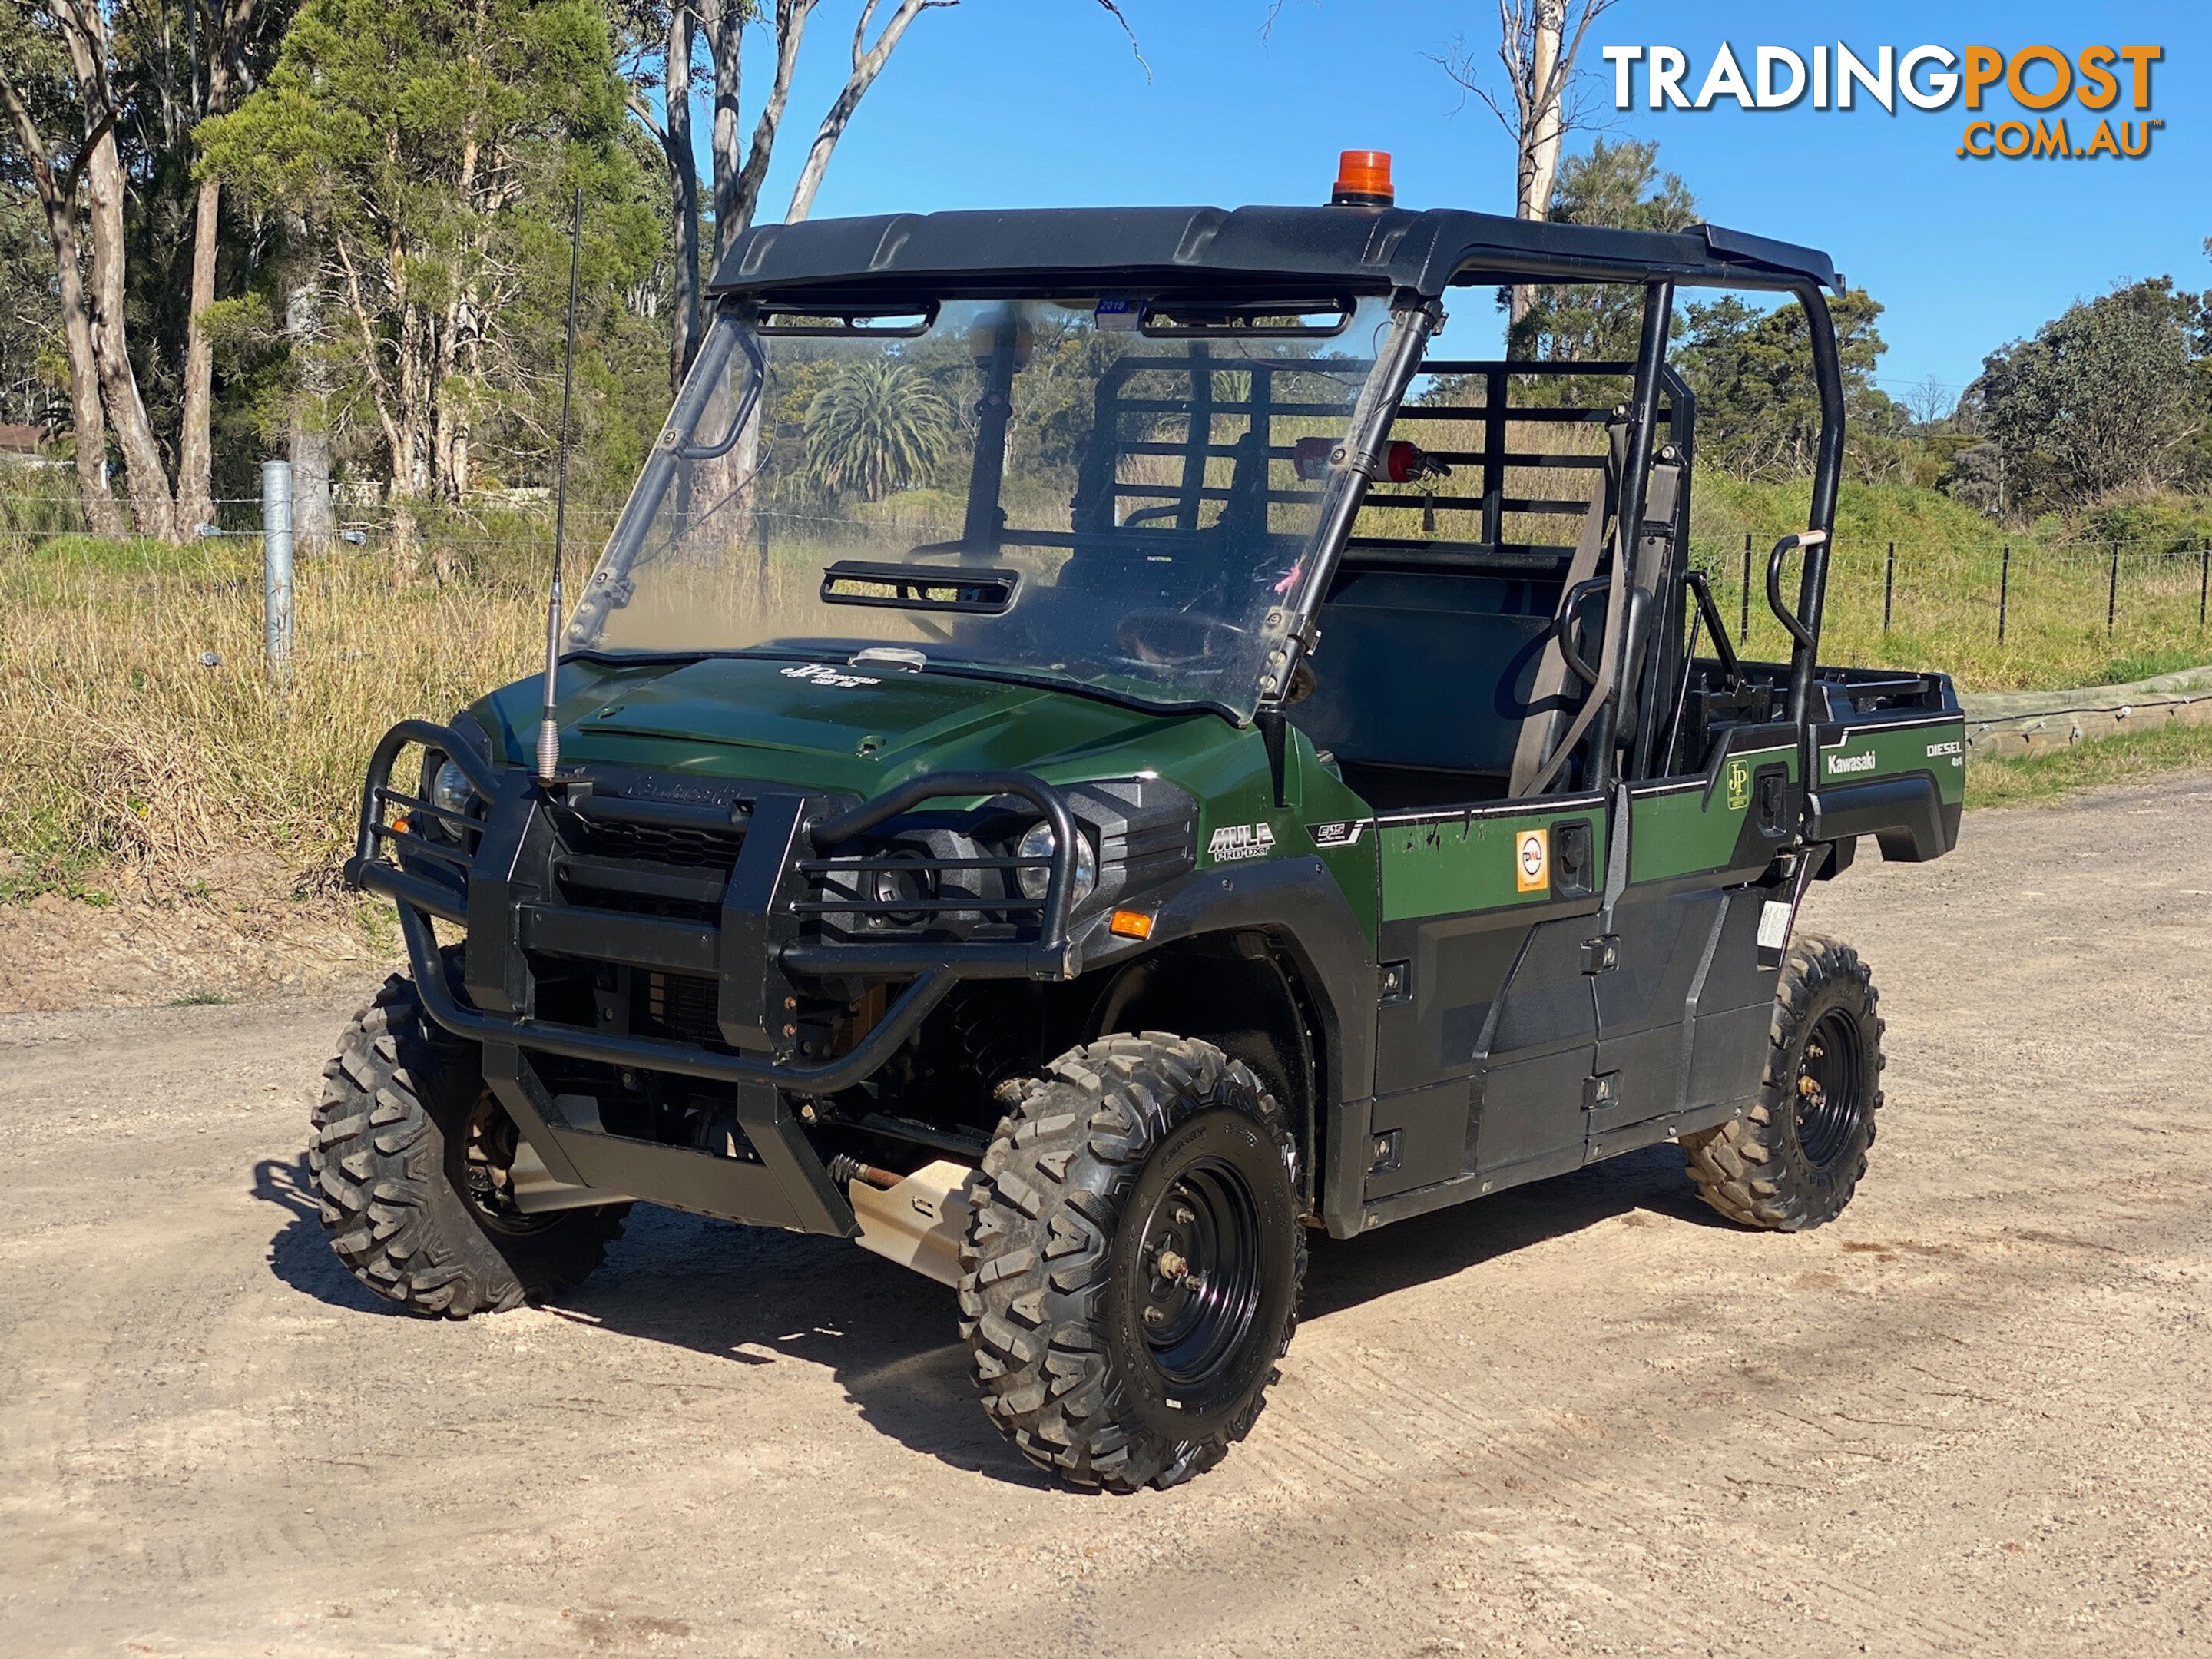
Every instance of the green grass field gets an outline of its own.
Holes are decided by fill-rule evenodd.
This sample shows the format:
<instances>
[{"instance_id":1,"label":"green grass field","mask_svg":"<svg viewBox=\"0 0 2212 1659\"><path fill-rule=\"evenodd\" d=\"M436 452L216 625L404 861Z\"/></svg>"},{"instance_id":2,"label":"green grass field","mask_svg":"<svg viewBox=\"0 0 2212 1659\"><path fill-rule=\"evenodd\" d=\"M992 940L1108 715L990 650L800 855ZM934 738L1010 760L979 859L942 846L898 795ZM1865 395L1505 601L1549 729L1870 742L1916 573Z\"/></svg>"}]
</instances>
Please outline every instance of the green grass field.
<instances>
[{"instance_id":1,"label":"green grass field","mask_svg":"<svg viewBox=\"0 0 2212 1659\"><path fill-rule=\"evenodd\" d=\"M2199 620L2204 580L2212 566L2212 501L2168 501L2107 511L2081 522L2008 530L1935 491L1898 485L1845 485L1839 501L1824 633L1823 660L1856 665L1944 668L1966 690L2014 690L2122 683L2212 662L2212 632ZM1765 558L1775 540L1805 524L1808 486L1759 484L1716 477L1698 479L1693 501L1692 560L1709 571L1732 628L1741 616L1744 536L1752 536L1753 556L1748 655L1771 659L1786 653L1786 637L1763 600ZM1888 630L1882 623L1890 544L1898 547ZM1997 638L2000 589L2006 590L2004 639ZM2112 547L2119 545L2118 584L2112 586ZM1794 560L1784 596L1795 599ZM2013 550L2008 581L2004 550Z\"/></svg>"},{"instance_id":2,"label":"green grass field","mask_svg":"<svg viewBox=\"0 0 2212 1659\"><path fill-rule=\"evenodd\" d=\"M2212 726L2171 725L2123 737L2092 740L2032 756L1971 761L1967 771L1966 805L1971 809L2003 808L2047 805L2092 788L2139 781L2176 771L2212 769Z\"/></svg>"}]
</instances>

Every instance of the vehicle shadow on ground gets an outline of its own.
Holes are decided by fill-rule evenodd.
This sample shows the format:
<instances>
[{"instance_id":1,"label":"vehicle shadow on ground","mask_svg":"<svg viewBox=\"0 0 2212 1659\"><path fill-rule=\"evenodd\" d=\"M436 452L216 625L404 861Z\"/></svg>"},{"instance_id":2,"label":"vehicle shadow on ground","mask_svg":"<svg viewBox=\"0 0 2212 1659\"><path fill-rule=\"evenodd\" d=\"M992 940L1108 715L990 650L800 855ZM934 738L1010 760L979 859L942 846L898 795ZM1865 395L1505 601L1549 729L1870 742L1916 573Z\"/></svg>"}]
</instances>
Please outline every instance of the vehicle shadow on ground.
<instances>
[{"instance_id":1,"label":"vehicle shadow on ground","mask_svg":"<svg viewBox=\"0 0 2212 1659\"><path fill-rule=\"evenodd\" d=\"M1644 1210L1690 1224L1724 1227L1729 1224L1696 1198L1678 1146L1663 1143L1574 1172L1397 1223L1370 1235L1344 1241L1313 1235L1301 1318L1309 1324L1378 1297L1445 1278L1546 1241L1571 1234L1632 1211Z\"/></svg>"},{"instance_id":2,"label":"vehicle shadow on ground","mask_svg":"<svg viewBox=\"0 0 2212 1659\"><path fill-rule=\"evenodd\" d=\"M405 1316L401 1310L386 1302L357 1281L332 1253L328 1235L319 1220L319 1203L305 1153L292 1160L263 1159L254 1166L252 1195L288 1212L289 1218L270 1241L267 1261L277 1279L326 1304L353 1311L392 1316Z\"/></svg>"},{"instance_id":3,"label":"vehicle shadow on ground","mask_svg":"<svg viewBox=\"0 0 2212 1659\"><path fill-rule=\"evenodd\" d=\"M1045 1489L1056 1485L1003 1442L976 1405L957 1331L954 1292L841 1241L747 1228L640 1205L602 1270L547 1309L556 1316L693 1352L739 1368L796 1360L827 1370L872 1427L905 1447L964 1471ZM1640 1209L1687 1222L1723 1224L1694 1199L1676 1149L1663 1145L1570 1175L1399 1224L1367 1237L1339 1243L1315 1234L1302 1315L1309 1323ZM270 1247L269 1265L281 1280L329 1304L360 1313L397 1314L351 1278L328 1250L304 1158L293 1164L268 1159L256 1168L256 1194L292 1212Z\"/></svg>"}]
</instances>

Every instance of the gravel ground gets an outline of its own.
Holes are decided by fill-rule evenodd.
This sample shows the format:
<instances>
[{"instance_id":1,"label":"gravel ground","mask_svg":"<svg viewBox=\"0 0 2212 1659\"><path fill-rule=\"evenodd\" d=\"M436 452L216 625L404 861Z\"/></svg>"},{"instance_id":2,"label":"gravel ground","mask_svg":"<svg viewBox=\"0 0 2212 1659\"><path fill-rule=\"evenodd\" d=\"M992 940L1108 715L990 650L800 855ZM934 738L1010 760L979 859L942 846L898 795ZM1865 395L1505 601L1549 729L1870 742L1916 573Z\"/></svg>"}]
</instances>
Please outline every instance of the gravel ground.
<instances>
[{"instance_id":1,"label":"gravel ground","mask_svg":"<svg viewBox=\"0 0 2212 1659\"><path fill-rule=\"evenodd\" d=\"M1221 1469L1178 1491L1119 1500L1055 1490L999 1442L969 1395L950 1293L850 1248L641 1209L605 1272L562 1305L452 1325L394 1315L338 1269L304 1194L300 1146L320 1065L348 1009L326 1000L0 1017L0 1650L21 1655L1108 1654L2212 1654L2212 1085L2207 1085L2212 780L2195 777L2038 811L1974 816L1958 855L1925 868L1862 864L1819 894L1813 923L1852 940L1875 969L1889 1024L1888 1104L1868 1183L1839 1223L1801 1237L1743 1234L1701 1211L1666 1147L1316 1251L1305 1320L1261 1425Z\"/></svg>"}]
</instances>

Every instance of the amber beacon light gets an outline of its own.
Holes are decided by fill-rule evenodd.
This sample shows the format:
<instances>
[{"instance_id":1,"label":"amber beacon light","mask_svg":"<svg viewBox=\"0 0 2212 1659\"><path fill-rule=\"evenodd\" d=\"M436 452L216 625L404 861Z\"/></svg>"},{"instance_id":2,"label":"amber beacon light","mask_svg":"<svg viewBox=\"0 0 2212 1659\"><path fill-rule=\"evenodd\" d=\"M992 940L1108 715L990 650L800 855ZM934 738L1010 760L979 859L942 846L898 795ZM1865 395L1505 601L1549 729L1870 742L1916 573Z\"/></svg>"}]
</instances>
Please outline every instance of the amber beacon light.
<instances>
[{"instance_id":1,"label":"amber beacon light","mask_svg":"<svg viewBox=\"0 0 2212 1659\"><path fill-rule=\"evenodd\" d=\"M1331 204L1370 207L1389 207L1395 201L1390 153L1370 150L1346 150L1340 153L1339 174L1331 196Z\"/></svg>"}]
</instances>

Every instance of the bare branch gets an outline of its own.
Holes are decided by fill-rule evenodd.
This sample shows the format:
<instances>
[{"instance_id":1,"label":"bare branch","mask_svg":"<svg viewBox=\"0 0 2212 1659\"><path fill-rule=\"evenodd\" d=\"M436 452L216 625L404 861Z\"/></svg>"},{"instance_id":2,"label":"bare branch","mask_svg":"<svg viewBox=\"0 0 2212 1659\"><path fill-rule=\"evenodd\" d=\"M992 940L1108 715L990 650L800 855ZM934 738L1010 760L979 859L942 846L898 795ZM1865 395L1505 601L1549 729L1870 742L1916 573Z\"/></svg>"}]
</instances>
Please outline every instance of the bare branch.
<instances>
[{"instance_id":1,"label":"bare branch","mask_svg":"<svg viewBox=\"0 0 2212 1659\"><path fill-rule=\"evenodd\" d=\"M794 187L786 217L787 222L799 222L808 216L833 153L864 96L882 71L910 24L922 9L942 9L957 3L959 0L901 0L871 46L866 34L882 0L867 0L860 12L852 40L850 75L820 123Z\"/></svg>"},{"instance_id":2,"label":"bare branch","mask_svg":"<svg viewBox=\"0 0 2212 1659\"><path fill-rule=\"evenodd\" d=\"M1153 77L1149 64L1143 55L1138 39L1126 15L1121 10L1117 0L1098 0L1098 3L1111 15L1122 29L1127 40L1136 60L1143 69L1148 83Z\"/></svg>"},{"instance_id":3,"label":"bare branch","mask_svg":"<svg viewBox=\"0 0 2212 1659\"><path fill-rule=\"evenodd\" d=\"M649 106L632 89L625 94L625 103L629 111L656 141L665 145L667 138L666 130L653 115Z\"/></svg>"},{"instance_id":4,"label":"bare branch","mask_svg":"<svg viewBox=\"0 0 2212 1659\"><path fill-rule=\"evenodd\" d=\"M0 62L0 103L15 125L43 205L51 212L58 203L71 199L59 190L52 171L51 153L27 103L7 70L4 62Z\"/></svg>"}]
</instances>

